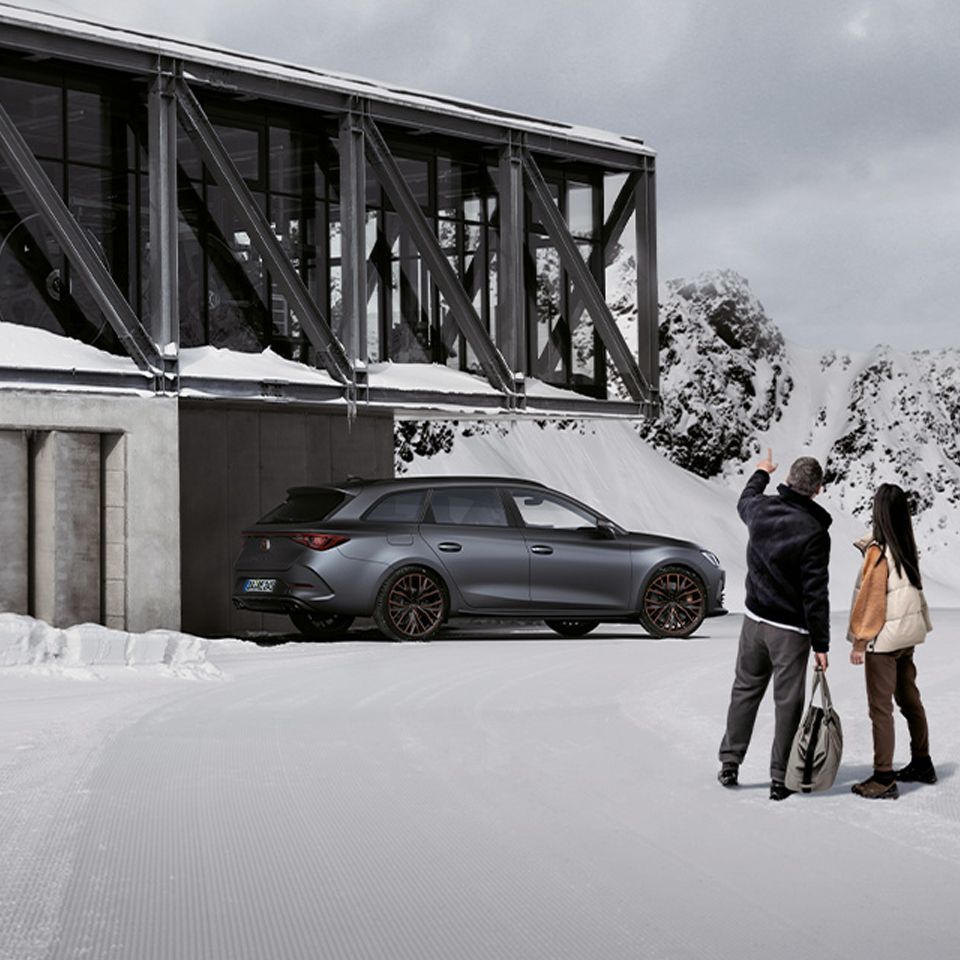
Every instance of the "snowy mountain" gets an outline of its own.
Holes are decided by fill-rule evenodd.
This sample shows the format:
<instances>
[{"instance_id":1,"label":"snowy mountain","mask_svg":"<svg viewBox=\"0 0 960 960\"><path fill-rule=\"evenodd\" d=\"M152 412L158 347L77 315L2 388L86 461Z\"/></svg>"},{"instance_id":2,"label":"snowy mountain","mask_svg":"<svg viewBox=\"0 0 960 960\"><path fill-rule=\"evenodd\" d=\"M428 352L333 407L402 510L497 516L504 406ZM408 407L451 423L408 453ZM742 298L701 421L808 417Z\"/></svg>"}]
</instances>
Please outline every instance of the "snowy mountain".
<instances>
[{"instance_id":1,"label":"snowy mountain","mask_svg":"<svg viewBox=\"0 0 960 960\"><path fill-rule=\"evenodd\" d=\"M738 485L758 454L769 445L785 464L802 453L818 457L825 465L827 503L866 522L874 489L880 482L896 482L909 491L915 507L918 539L926 549L958 543L960 523L960 349L906 352L879 346L859 354L809 351L787 343L743 278L732 271L706 272L692 281L671 280L660 318L661 386L665 412L659 420L640 426L641 435L676 463L704 477L723 477Z\"/></svg>"}]
</instances>

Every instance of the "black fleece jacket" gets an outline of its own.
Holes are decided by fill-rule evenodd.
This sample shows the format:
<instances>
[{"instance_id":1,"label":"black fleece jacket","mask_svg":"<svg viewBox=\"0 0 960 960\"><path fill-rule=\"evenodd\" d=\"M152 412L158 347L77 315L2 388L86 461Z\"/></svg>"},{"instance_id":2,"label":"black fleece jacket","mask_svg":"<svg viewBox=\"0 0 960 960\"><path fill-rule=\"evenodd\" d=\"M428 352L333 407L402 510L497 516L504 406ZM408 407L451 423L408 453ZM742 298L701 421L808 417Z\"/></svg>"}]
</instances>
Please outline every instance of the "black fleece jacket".
<instances>
[{"instance_id":1,"label":"black fleece jacket","mask_svg":"<svg viewBox=\"0 0 960 960\"><path fill-rule=\"evenodd\" d=\"M763 495L771 477L765 470L757 470L749 479L738 502L738 513L749 529L747 553L746 607L760 618L809 630L813 650L826 653L829 646L828 566L830 547L829 527L832 521L830 515L811 498L798 493L785 484L778 485L778 496Z\"/></svg>"}]
</instances>

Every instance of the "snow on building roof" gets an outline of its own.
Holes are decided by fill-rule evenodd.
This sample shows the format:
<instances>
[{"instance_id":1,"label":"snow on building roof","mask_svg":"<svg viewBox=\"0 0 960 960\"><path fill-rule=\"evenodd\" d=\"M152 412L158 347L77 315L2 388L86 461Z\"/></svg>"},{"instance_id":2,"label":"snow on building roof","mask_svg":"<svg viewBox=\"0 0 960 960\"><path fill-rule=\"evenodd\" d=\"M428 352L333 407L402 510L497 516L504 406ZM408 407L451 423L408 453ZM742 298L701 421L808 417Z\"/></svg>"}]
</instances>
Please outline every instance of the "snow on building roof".
<instances>
[{"instance_id":1,"label":"snow on building roof","mask_svg":"<svg viewBox=\"0 0 960 960\"><path fill-rule=\"evenodd\" d=\"M206 43L162 36L139 30L94 22L83 18L30 9L0 1L0 24L37 29L45 32L152 54L176 58L203 65L278 80L303 84L317 88L489 123L498 123L510 128L544 134L556 139L601 146L643 156L652 156L656 153L639 139L595 129L590 127L543 119L481 104L344 74L279 61L260 55L242 53Z\"/></svg>"}]
</instances>

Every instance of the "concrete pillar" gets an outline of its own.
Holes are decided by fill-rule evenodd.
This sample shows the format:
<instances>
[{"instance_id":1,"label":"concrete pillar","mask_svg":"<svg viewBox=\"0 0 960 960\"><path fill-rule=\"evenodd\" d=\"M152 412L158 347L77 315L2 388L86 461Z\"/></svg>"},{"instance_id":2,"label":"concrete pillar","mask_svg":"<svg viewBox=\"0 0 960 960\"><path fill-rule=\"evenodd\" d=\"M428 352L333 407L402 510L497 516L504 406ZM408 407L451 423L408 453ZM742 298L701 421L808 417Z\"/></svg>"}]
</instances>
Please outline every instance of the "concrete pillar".
<instances>
[{"instance_id":1,"label":"concrete pillar","mask_svg":"<svg viewBox=\"0 0 960 960\"><path fill-rule=\"evenodd\" d=\"M0 431L0 541L3 545L3 560L0 564L0 612L28 613L29 556L28 545L29 507L28 482L28 452L26 436L22 431Z\"/></svg>"},{"instance_id":2,"label":"concrete pillar","mask_svg":"<svg viewBox=\"0 0 960 960\"><path fill-rule=\"evenodd\" d=\"M126 551L127 547L126 486L126 439L124 434L104 434L101 439L103 517L103 622L108 627L121 630L126 628Z\"/></svg>"},{"instance_id":3,"label":"concrete pillar","mask_svg":"<svg viewBox=\"0 0 960 960\"><path fill-rule=\"evenodd\" d=\"M99 622L101 614L101 443L99 434L51 431L39 435L33 449L33 470L34 492L32 518L33 550L33 615L59 627L84 622Z\"/></svg>"}]
</instances>

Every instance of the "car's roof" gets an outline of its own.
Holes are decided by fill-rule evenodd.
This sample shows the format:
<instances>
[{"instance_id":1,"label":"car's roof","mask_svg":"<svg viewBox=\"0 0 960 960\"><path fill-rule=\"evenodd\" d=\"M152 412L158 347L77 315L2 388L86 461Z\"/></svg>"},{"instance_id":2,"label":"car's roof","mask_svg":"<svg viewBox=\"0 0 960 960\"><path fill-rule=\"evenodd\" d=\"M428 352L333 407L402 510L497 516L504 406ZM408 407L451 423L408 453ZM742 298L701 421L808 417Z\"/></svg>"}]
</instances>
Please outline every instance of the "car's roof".
<instances>
[{"instance_id":1,"label":"car's roof","mask_svg":"<svg viewBox=\"0 0 960 960\"><path fill-rule=\"evenodd\" d=\"M352 476L343 481L324 484L292 487L288 489L288 497L303 496L333 489L346 493L356 493L369 488L394 486L398 488L432 486L455 486L467 483L481 485L521 485L547 489L543 483L518 477L506 477L463 475L447 475L443 476L428 476L366 479Z\"/></svg>"}]
</instances>

